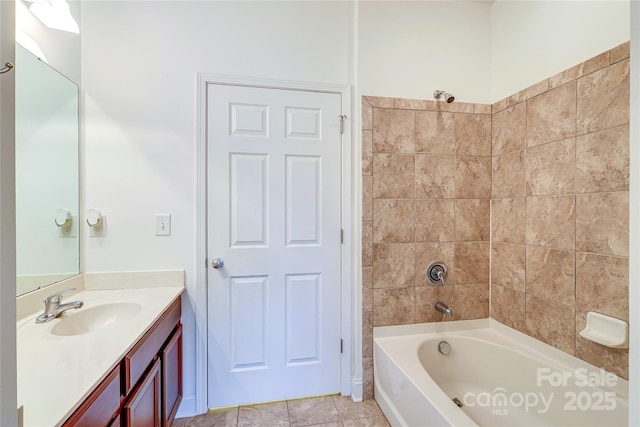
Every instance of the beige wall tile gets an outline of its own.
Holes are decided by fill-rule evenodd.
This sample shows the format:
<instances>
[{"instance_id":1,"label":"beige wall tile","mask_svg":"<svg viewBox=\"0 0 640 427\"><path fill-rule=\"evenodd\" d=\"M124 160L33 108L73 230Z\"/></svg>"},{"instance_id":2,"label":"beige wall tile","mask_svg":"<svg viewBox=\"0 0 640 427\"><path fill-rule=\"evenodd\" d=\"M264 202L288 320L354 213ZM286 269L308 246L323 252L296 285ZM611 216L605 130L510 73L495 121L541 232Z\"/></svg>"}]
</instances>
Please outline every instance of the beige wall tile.
<instances>
[{"instance_id":1,"label":"beige wall tile","mask_svg":"<svg viewBox=\"0 0 640 427\"><path fill-rule=\"evenodd\" d=\"M415 148L416 153L434 154L443 155L454 155L455 151L454 118L455 114L450 112L422 111L415 111L415 129L416 133L415 137L416 141Z\"/></svg>"},{"instance_id":2,"label":"beige wall tile","mask_svg":"<svg viewBox=\"0 0 640 427\"><path fill-rule=\"evenodd\" d=\"M526 253L526 293L542 298L567 305L573 306L575 302L575 251L562 251L553 249L531 246L527 246Z\"/></svg>"},{"instance_id":3,"label":"beige wall tile","mask_svg":"<svg viewBox=\"0 0 640 427\"><path fill-rule=\"evenodd\" d=\"M507 98L507 107L510 107L514 105L525 101L536 96L546 92L549 90L549 82L547 78L526 88L508 97Z\"/></svg>"},{"instance_id":4,"label":"beige wall tile","mask_svg":"<svg viewBox=\"0 0 640 427\"><path fill-rule=\"evenodd\" d=\"M373 129L373 108L367 99L364 96L362 99L362 130L369 129Z\"/></svg>"},{"instance_id":5,"label":"beige wall tile","mask_svg":"<svg viewBox=\"0 0 640 427\"><path fill-rule=\"evenodd\" d=\"M363 97L372 107L379 108L394 108L395 99L394 98L374 96L365 96Z\"/></svg>"},{"instance_id":6,"label":"beige wall tile","mask_svg":"<svg viewBox=\"0 0 640 427\"><path fill-rule=\"evenodd\" d=\"M395 98L395 108L398 109L421 110L425 110L427 107L427 100L415 99Z\"/></svg>"},{"instance_id":7,"label":"beige wall tile","mask_svg":"<svg viewBox=\"0 0 640 427\"><path fill-rule=\"evenodd\" d=\"M490 199L459 199L455 201L455 241L485 241L490 239Z\"/></svg>"},{"instance_id":8,"label":"beige wall tile","mask_svg":"<svg viewBox=\"0 0 640 427\"><path fill-rule=\"evenodd\" d=\"M629 126L622 126L595 133L579 136L576 141L576 193L629 190L629 165L630 161L629 144Z\"/></svg>"},{"instance_id":9,"label":"beige wall tile","mask_svg":"<svg viewBox=\"0 0 640 427\"><path fill-rule=\"evenodd\" d=\"M363 267L369 267L373 265L373 221L362 221L362 263Z\"/></svg>"},{"instance_id":10,"label":"beige wall tile","mask_svg":"<svg viewBox=\"0 0 640 427\"><path fill-rule=\"evenodd\" d=\"M390 154L378 154L374 153L373 160L373 198L413 198L415 194L415 174L414 155Z\"/></svg>"},{"instance_id":11,"label":"beige wall tile","mask_svg":"<svg viewBox=\"0 0 640 427\"><path fill-rule=\"evenodd\" d=\"M479 319L489 317L489 284L466 284L462 285L431 286L420 288L416 288L416 322L429 322L463 320ZM450 319L444 314L435 309L435 303L439 301L443 302L453 310L453 315Z\"/></svg>"},{"instance_id":12,"label":"beige wall tile","mask_svg":"<svg viewBox=\"0 0 640 427\"><path fill-rule=\"evenodd\" d=\"M373 311L363 311L362 324L362 357L373 357Z\"/></svg>"},{"instance_id":13,"label":"beige wall tile","mask_svg":"<svg viewBox=\"0 0 640 427\"><path fill-rule=\"evenodd\" d=\"M414 215L415 217L415 203L413 199L405 199L401 200L395 199L373 199L373 206L374 215L373 224L373 239L374 243L396 242L396 243L407 242L414 242L415 238Z\"/></svg>"},{"instance_id":14,"label":"beige wall tile","mask_svg":"<svg viewBox=\"0 0 640 427\"><path fill-rule=\"evenodd\" d=\"M491 105L492 110L492 114L494 114L503 110L507 108L507 98L503 98L505 99L500 100Z\"/></svg>"},{"instance_id":15,"label":"beige wall tile","mask_svg":"<svg viewBox=\"0 0 640 427\"><path fill-rule=\"evenodd\" d=\"M575 196L570 195L568 196L549 196L527 197L526 202L526 243L532 245L548 247L559 249L571 250L575 250Z\"/></svg>"},{"instance_id":16,"label":"beige wall tile","mask_svg":"<svg viewBox=\"0 0 640 427\"><path fill-rule=\"evenodd\" d=\"M629 317L628 311L629 303L628 297L629 281L629 262L627 258L612 257L578 252L576 256L576 308L586 312L594 311L628 321Z\"/></svg>"},{"instance_id":17,"label":"beige wall tile","mask_svg":"<svg viewBox=\"0 0 640 427\"><path fill-rule=\"evenodd\" d=\"M553 89L531 99L527 100L527 145L529 147L553 141L561 140L575 136L576 120L576 83L572 82Z\"/></svg>"},{"instance_id":18,"label":"beige wall tile","mask_svg":"<svg viewBox=\"0 0 640 427\"><path fill-rule=\"evenodd\" d=\"M426 107L428 110L439 111L443 112L466 113L474 113L475 109L475 104L460 102L447 103L444 101L440 100L438 101L434 101Z\"/></svg>"},{"instance_id":19,"label":"beige wall tile","mask_svg":"<svg viewBox=\"0 0 640 427\"><path fill-rule=\"evenodd\" d=\"M586 321L587 313L579 310L576 313L576 347L575 356L591 364L604 369L615 374L620 378L629 379L629 349L617 349L604 346L583 338L578 333L586 327Z\"/></svg>"},{"instance_id":20,"label":"beige wall tile","mask_svg":"<svg viewBox=\"0 0 640 427\"><path fill-rule=\"evenodd\" d=\"M419 199L415 201L416 205L415 224L415 242L441 241L454 241L454 233L455 203L454 199Z\"/></svg>"},{"instance_id":21,"label":"beige wall tile","mask_svg":"<svg viewBox=\"0 0 640 427\"><path fill-rule=\"evenodd\" d=\"M576 195L576 250L610 255L629 256L629 194L626 190L622 192L613 192Z\"/></svg>"},{"instance_id":22,"label":"beige wall tile","mask_svg":"<svg viewBox=\"0 0 640 427\"><path fill-rule=\"evenodd\" d=\"M363 366L363 399L372 399L374 396L373 368L373 358L372 357L368 358L363 358L362 362Z\"/></svg>"},{"instance_id":23,"label":"beige wall tile","mask_svg":"<svg viewBox=\"0 0 640 427\"><path fill-rule=\"evenodd\" d=\"M504 324L520 331L525 332L525 293L493 283L491 285L491 317Z\"/></svg>"},{"instance_id":24,"label":"beige wall tile","mask_svg":"<svg viewBox=\"0 0 640 427\"><path fill-rule=\"evenodd\" d=\"M453 198L455 195L455 180L456 168L455 157L450 156L415 155L416 166L415 183L416 193L416 198Z\"/></svg>"},{"instance_id":25,"label":"beige wall tile","mask_svg":"<svg viewBox=\"0 0 640 427\"><path fill-rule=\"evenodd\" d=\"M491 157L456 157L455 184L455 197L460 198L491 198Z\"/></svg>"},{"instance_id":26,"label":"beige wall tile","mask_svg":"<svg viewBox=\"0 0 640 427\"><path fill-rule=\"evenodd\" d=\"M414 243L382 243L373 245L373 288L396 288L401 287L414 286Z\"/></svg>"},{"instance_id":27,"label":"beige wall tile","mask_svg":"<svg viewBox=\"0 0 640 427\"><path fill-rule=\"evenodd\" d=\"M450 287L442 287L430 285L427 287L419 287L415 288L415 296L416 300L415 313L416 323L435 322L445 321L445 315L435 309L435 303L438 301L450 299L446 297L452 294L453 285Z\"/></svg>"},{"instance_id":28,"label":"beige wall tile","mask_svg":"<svg viewBox=\"0 0 640 427\"><path fill-rule=\"evenodd\" d=\"M447 266L448 272L445 279L445 284L447 285L456 283L455 278L454 242L430 242L426 243L415 243L415 287L433 287L426 277L426 270L431 263L437 261L443 262Z\"/></svg>"},{"instance_id":29,"label":"beige wall tile","mask_svg":"<svg viewBox=\"0 0 640 427\"><path fill-rule=\"evenodd\" d=\"M474 113L479 114L484 114L491 115L492 113L492 106L488 104L474 104Z\"/></svg>"},{"instance_id":30,"label":"beige wall tile","mask_svg":"<svg viewBox=\"0 0 640 427\"><path fill-rule=\"evenodd\" d=\"M557 348L569 354L573 355L575 350L575 308L535 297L531 295L526 295L526 333L531 336Z\"/></svg>"},{"instance_id":31,"label":"beige wall tile","mask_svg":"<svg viewBox=\"0 0 640 427\"><path fill-rule=\"evenodd\" d=\"M363 130L362 135L362 175L372 175L373 171L372 156L373 158L372 147L372 131L368 130Z\"/></svg>"},{"instance_id":32,"label":"beige wall tile","mask_svg":"<svg viewBox=\"0 0 640 427\"><path fill-rule=\"evenodd\" d=\"M414 112L411 110L402 110L374 108L373 113L373 150L377 153L415 153L414 117Z\"/></svg>"},{"instance_id":33,"label":"beige wall tile","mask_svg":"<svg viewBox=\"0 0 640 427\"><path fill-rule=\"evenodd\" d=\"M362 267L362 311L364 312L373 310L373 267Z\"/></svg>"},{"instance_id":34,"label":"beige wall tile","mask_svg":"<svg viewBox=\"0 0 640 427\"><path fill-rule=\"evenodd\" d=\"M460 156L491 156L491 118L489 115L471 114L461 114L459 113L455 115L455 130L456 154Z\"/></svg>"},{"instance_id":35,"label":"beige wall tile","mask_svg":"<svg viewBox=\"0 0 640 427\"><path fill-rule=\"evenodd\" d=\"M492 229L492 240L496 242L504 242L520 244L525 244L525 199L524 197L516 198L492 199L492 219L491 223Z\"/></svg>"},{"instance_id":36,"label":"beige wall tile","mask_svg":"<svg viewBox=\"0 0 640 427\"><path fill-rule=\"evenodd\" d=\"M492 120L492 155L498 155L524 149L526 140L526 103L522 102L512 107L494 114Z\"/></svg>"},{"instance_id":37,"label":"beige wall tile","mask_svg":"<svg viewBox=\"0 0 640 427\"><path fill-rule=\"evenodd\" d=\"M491 264L491 281L492 285L496 284L505 287L522 292L525 292L525 245L518 245L505 243L493 242L491 248L492 257Z\"/></svg>"},{"instance_id":38,"label":"beige wall tile","mask_svg":"<svg viewBox=\"0 0 640 427\"><path fill-rule=\"evenodd\" d=\"M362 214L363 220L373 220L373 178L370 176L363 176L362 181L362 198L363 208Z\"/></svg>"},{"instance_id":39,"label":"beige wall tile","mask_svg":"<svg viewBox=\"0 0 640 427\"><path fill-rule=\"evenodd\" d=\"M613 64L627 58L629 58L630 54L630 42L626 42L610 50L610 63Z\"/></svg>"},{"instance_id":40,"label":"beige wall tile","mask_svg":"<svg viewBox=\"0 0 640 427\"><path fill-rule=\"evenodd\" d=\"M629 60L627 59L577 80L577 133L580 135L618 126L629 124Z\"/></svg>"},{"instance_id":41,"label":"beige wall tile","mask_svg":"<svg viewBox=\"0 0 640 427\"><path fill-rule=\"evenodd\" d=\"M374 327L415 323L415 296L414 287L405 287L407 288L383 289L374 289Z\"/></svg>"},{"instance_id":42,"label":"beige wall tile","mask_svg":"<svg viewBox=\"0 0 640 427\"><path fill-rule=\"evenodd\" d=\"M489 283L489 242L456 242L454 246L454 258L456 284L485 283Z\"/></svg>"},{"instance_id":43,"label":"beige wall tile","mask_svg":"<svg viewBox=\"0 0 640 427\"><path fill-rule=\"evenodd\" d=\"M363 97L363 266L363 306L372 318L364 317L363 365L372 360L368 326L448 320L433 308L438 299L452 306L456 319L486 317L489 312L489 291L492 299L491 317L588 361L623 374L628 368L626 353L599 351L599 345L577 337L587 310L602 312L617 310L617 317L628 318L628 259L628 240L628 203L629 165L628 109L616 103L628 103L628 96L615 96L628 81L628 43L606 52L489 106L421 100ZM445 288L429 285L424 274L429 262L444 261L450 269ZM365 381L365 390L372 390L372 371ZM579 252L577 258L574 250L617 255L607 256ZM372 243L398 239L400 243ZM414 220L410 219L411 206L415 206ZM491 221L491 245L487 240ZM491 290L488 284L491 258Z\"/></svg>"},{"instance_id":44,"label":"beige wall tile","mask_svg":"<svg viewBox=\"0 0 640 427\"><path fill-rule=\"evenodd\" d=\"M603 68L609 65L609 50L586 61L557 74L549 79L551 88L557 87L577 79L588 74Z\"/></svg>"},{"instance_id":45,"label":"beige wall tile","mask_svg":"<svg viewBox=\"0 0 640 427\"><path fill-rule=\"evenodd\" d=\"M516 197L525 195L526 182L525 177L525 151L524 150L492 157L492 198Z\"/></svg>"},{"instance_id":46,"label":"beige wall tile","mask_svg":"<svg viewBox=\"0 0 640 427\"><path fill-rule=\"evenodd\" d=\"M527 149L526 156L526 195L539 195L568 194L574 192L575 161L575 138L570 138L565 140L553 142L537 146Z\"/></svg>"},{"instance_id":47,"label":"beige wall tile","mask_svg":"<svg viewBox=\"0 0 640 427\"><path fill-rule=\"evenodd\" d=\"M452 320L463 320L480 319L489 317L489 283L484 284L477 284L455 285L453 288L453 300L446 299L443 302L449 306L453 311L454 315Z\"/></svg>"}]
</instances>

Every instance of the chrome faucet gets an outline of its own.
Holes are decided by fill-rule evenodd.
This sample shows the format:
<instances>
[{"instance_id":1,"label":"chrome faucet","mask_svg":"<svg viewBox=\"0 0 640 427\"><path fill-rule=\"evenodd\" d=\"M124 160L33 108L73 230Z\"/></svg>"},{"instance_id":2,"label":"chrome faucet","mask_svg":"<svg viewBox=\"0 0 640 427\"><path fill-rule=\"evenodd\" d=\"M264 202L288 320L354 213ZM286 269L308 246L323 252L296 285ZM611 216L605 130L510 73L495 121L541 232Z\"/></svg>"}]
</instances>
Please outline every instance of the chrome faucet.
<instances>
[{"instance_id":1,"label":"chrome faucet","mask_svg":"<svg viewBox=\"0 0 640 427\"><path fill-rule=\"evenodd\" d=\"M435 309L438 311L443 313L449 318L453 317L453 311L449 306L442 302L438 301L435 305Z\"/></svg>"},{"instance_id":2,"label":"chrome faucet","mask_svg":"<svg viewBox=\"0 0 640 427\"><path fill-rule=\"evenodd\" d=\"M76 290L76 288L70 288L58 292L48 296L43 302L45 306L44 313L37 317L36 323L43 323L48 322L62 314L65 311L71 309L77 309L83 307L83 301L78 301L62 304L61 303L64 293Z\"/></svg>"}]
</instances>

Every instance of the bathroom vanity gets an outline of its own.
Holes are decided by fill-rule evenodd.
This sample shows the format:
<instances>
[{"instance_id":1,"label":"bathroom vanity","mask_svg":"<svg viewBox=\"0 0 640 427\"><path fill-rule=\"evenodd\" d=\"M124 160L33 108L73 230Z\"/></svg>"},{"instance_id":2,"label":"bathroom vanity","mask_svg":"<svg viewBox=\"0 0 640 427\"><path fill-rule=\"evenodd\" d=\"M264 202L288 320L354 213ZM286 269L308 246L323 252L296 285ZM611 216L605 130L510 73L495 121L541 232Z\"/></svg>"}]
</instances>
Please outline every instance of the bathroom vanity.
<instances>
[{"instance_id":1,"label":"bathroom vanity","mask_svg":"<svg viewBox=\"0 0 640 427\"><path fill-rule=\"evenodd\" d=\"M182 330L180 323L180 298L163 313L161 317L116 366L63 425L68 426L150 426L170 426L181 399L181 352Z\"/></svg>"},{"instance_id":2,"label":"bathroom vanity","mask_svg":"<svg viewBox=\"0 0 640 427\"><path fill-rule=\"evenodd\" d=\"M32 310L17 323L18 368L18 404L23 407L24 426L170 426L180 404L182 391L182 353L181 294L184 288L178 280L168 280L155 273L148 274L138 273L138 277L124 281L130 288L117 288L124 277L109 274L83 275L59 286L75 287L78 291L65 296L65 302L82 301L84 306L76 310L72 309L50 322L39 324L34 321L40 313ZM53 286L42 290L44 297L59 290ZM170 272L168 277L181 278L182 272ZM36 307L37 297L33 296L32 307ZM161 286L150 286L154 281Z\"/></svg>"}]
</instances>

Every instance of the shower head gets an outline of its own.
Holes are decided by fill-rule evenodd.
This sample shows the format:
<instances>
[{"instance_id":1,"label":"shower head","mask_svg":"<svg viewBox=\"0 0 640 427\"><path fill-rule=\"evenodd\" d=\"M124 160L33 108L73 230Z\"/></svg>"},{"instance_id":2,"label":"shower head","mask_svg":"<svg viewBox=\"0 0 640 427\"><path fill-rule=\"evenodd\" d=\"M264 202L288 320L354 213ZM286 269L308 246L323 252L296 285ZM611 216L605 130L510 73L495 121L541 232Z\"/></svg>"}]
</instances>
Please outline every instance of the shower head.
<instances>
[{"instance_id":1,"label":"shower head","mask_svg":"<svg viewBox=\"0 0 640 427\"><path fill-rule=\"evenodd\" d=\"M448 103L452 103L455 99L453 95L444 91L445 90L435 90L433 94L435 99L439 99L442 97Z\"/></svg>"}]
</instances>

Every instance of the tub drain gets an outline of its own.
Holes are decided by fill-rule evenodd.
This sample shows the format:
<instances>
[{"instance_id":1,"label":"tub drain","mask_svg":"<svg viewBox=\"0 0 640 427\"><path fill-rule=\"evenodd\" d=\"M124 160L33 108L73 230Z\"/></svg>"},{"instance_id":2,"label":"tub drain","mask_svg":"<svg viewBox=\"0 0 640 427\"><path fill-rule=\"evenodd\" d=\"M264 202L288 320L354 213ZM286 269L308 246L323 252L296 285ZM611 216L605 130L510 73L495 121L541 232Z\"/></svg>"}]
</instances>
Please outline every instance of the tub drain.
<instances>
[{"instance_id":1,"label":"tub drain","mask_svg":"<svg viewBox=\"0 0 640 427\"><path fill-rule=\"evenodd\" d=\"M462 402L461 402L457 397L452 399L455 404L459 407L460 407L460 408L464 406Z\"/></svg>"},{"instance_id":2,"label":"tub drain","mask_svg":"<svg viewBox=\"0 0 640 427\"><path fill-rule=\"evenodd\" d=\"M444 341L440 341L438 345L438 350L441 354L446 355L451 351L451 346L448 342L443 340Z\"/></svg>"}]
</instances>

